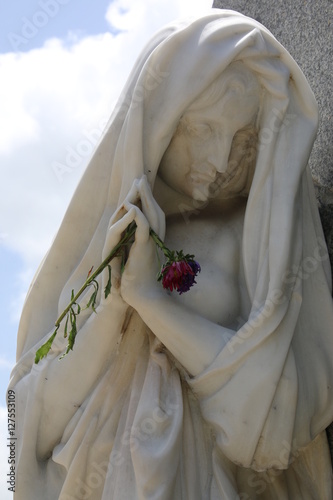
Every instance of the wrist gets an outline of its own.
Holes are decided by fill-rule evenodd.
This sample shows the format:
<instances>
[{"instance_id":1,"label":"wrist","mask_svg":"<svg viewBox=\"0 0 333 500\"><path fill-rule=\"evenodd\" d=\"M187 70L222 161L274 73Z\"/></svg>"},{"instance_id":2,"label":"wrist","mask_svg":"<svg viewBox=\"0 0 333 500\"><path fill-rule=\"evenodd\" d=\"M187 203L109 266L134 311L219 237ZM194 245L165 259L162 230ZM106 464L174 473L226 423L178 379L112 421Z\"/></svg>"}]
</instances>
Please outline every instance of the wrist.
<instances>
[{"instance_id":1,"label":"wrist","mask_svg":"<svg viewBox=\"0 0 333 500\"><path fill-rule=\"evenodd\" d=\"M111 316L124 314L130 305L126 302L125 302L119 293L112 293L112 291L107 299L103 299L100 304L97 308L97 312L102 314Z\"/></svg>"},{"instance_id":2,"label":"wrist","mask_svg":"<svg viewBox=\"0 0 333 500\"><path fill-rule=\"evenodd\" d=\"M139 312L145 309L150 309L161 300L165 299L167 295L161 284L154 280L154 283L142 283L130 289L126 285L122 291L122 296L126 303L135 309Z\"/></svg>"}]
</instances>

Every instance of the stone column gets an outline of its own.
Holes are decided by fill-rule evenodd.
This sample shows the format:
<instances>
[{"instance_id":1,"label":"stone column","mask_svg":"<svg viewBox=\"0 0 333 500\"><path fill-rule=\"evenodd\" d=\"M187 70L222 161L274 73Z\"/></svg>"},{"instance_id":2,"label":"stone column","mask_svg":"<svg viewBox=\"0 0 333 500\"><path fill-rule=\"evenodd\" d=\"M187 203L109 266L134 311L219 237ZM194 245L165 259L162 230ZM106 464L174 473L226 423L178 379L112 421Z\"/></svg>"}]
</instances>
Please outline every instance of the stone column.
<instances>
[{"instance_id":1,"label":"stone column","mask_svg":"<svg viewBox=\"0 0 333 500\"><path fill-rule=\"evenodd\" d=\"M315 184L320 214L333 270L333 104L332 78L333 72L333 0L264 0L214 0L213 7L234 10L244 14L258 21L270 30L277 39L289 52L298 64L308 80L318 102L320 119L318 133L309 162ZM333 423L328 430L331 452L333 459Z\"/></svg>"}]
</instances>

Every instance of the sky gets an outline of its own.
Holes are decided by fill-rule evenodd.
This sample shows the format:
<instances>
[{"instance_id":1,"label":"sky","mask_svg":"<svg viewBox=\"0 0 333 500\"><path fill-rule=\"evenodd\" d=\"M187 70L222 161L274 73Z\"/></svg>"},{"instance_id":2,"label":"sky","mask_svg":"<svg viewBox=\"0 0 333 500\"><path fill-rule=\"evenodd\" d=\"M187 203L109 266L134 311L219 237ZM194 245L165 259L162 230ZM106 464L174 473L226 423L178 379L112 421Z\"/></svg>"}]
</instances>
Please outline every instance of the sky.
<instances>
[{"instance_id":1,"label":"sky","mask_svg":"<svg viewBox=\"0 0 333 500\"><path fill-rule=\"evenodd\" d=\"M99 0L95 2L87 0L16 0L12 2L0 0L0 172L2 186L0 200L0 312L2 319L0 342L0 494L2 500L12 499L12 495L7 490L8 455L7 440L7 410L5 406L5 396L11 369L15 362L16 338L19 320L25 296L36 269L51 243L77 184L84 170L129 72L145 43L157 29L176 18L201 13L212 7L212 0Z\"/></svg>"}]
</instances>

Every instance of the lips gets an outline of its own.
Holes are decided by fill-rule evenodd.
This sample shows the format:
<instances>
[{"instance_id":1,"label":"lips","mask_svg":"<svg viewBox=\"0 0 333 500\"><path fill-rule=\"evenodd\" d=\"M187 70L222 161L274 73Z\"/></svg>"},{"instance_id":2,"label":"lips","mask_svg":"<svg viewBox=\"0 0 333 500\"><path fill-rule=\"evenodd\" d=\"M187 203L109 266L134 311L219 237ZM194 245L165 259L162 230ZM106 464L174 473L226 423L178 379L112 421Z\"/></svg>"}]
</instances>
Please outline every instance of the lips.
<instances>
[{"instance_id":1,"label":"lips","mask_svg":"<svg viewBox=\"0 0 333 500\"><path fill-rule=\"evenodd\" d=\"M190 171L189 177L193 183L211 183L215 181L216 177L216 170L209 172L209 169L201 170L199 170L191 169L191 173Z\"/></svg>"},{"instance_id":2,"label":"lips","mask_svg":"<svg viewBox=\"0 0 333 500\"><path fill-rule=\"evenodd\" d=\"M191 178L192 184L209 184L213 182L215 180L213 179L208 177L202 176L191 175Z\"/></svg>"}]
</instances>

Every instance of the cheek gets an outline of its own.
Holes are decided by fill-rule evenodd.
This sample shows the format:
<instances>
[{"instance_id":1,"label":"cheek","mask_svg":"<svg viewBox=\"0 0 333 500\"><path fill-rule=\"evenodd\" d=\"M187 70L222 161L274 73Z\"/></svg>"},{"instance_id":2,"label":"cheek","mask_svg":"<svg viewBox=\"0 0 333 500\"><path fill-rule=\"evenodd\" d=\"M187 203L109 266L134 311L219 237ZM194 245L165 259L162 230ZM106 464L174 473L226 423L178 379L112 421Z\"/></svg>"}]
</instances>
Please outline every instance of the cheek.
<instances>
[{"instance_id":1,"label":"cheek","mask_svg":"<svg viewBox=\"0 0 333 500\"><path fill-rule=\"evenodd\" d=\"M190 159L186 145L181 139L181 137L174 137L164 155L160 164L159 173L162 179L169 185L178 191L182 191L186 181L186 176L189 171L190 165Z\"/></svg>"}]
</instances>

